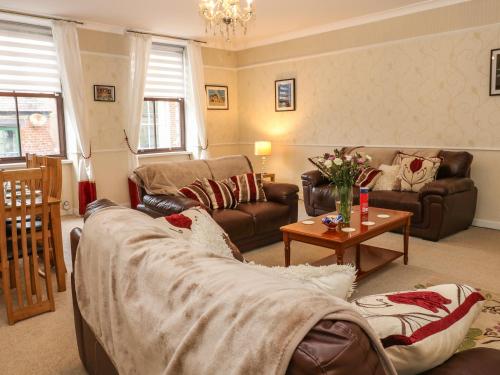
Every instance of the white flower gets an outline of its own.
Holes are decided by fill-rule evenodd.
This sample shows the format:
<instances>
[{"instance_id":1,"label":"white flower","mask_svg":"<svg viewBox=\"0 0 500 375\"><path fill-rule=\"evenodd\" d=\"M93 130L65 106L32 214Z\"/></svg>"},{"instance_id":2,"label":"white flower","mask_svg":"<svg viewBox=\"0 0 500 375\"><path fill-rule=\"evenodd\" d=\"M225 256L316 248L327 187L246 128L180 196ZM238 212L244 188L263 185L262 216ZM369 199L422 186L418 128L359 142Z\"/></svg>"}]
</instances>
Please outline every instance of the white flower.
<instances>
[{"instance_id":1,"label":"white flower","mask_svg":"<svg viewBox=\"0 0 500 375\"><path fill-rule=\"evenodd\" d=\"M372 161L372 157L371 156L367 154L366 156L365 154L365 158L369 161Z\"/></svg>"},{"instance_id":2,"label":"white flower","mask_svg":"<svg viewBox=\"0 0 500 375\"><path fill-rule=\"evenodd\" d=\"M333 160L326 160L324 163L325 167L329 168L332 167L333 162L331 161Z\"/></svg>"},{"instance_id":3,"label":"white flower","mask_svg":"<svg viewBox=\"0 0 500 375\"><path fill-rule=\"evenodd\" d=\"M336 158L333 160L333 164L334 162L337 166L341 166L343 163L342 159L338 158Z\"/></svg>"},{"instance_id":4,"label":"white flower","mask_svg":"<svg viewBox=\"0 0 500 375\"><path fill-rule=\"evenodd\" d=\"M345 157L346 161L351 161L352 159L352 155L346 155Z\"/></svg>"}]
</instances>

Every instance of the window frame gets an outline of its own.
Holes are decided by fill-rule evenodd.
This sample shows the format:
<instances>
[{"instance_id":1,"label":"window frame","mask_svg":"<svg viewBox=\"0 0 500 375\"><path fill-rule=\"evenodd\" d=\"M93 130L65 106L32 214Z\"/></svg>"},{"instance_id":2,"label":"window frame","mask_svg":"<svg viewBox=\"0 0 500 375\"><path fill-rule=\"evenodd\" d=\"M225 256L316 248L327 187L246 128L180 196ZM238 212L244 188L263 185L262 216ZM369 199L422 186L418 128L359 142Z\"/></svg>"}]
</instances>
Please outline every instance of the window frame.
<instances>
[{"instance_id":1,"label":"window frame","mask_svg":"<svg viewBox=\"0 0 500 375\"><path fill-rule=\"evenodd\" d=\"M18 97L29 97L50 98L54 98L56 101L56 105L58 124L59 145L60 153L48 155L46 156L60 157L65 159L67 158L66 139L65 124L63 100L61 93L39 93L19 92L13 91L11 92L0 92L0 96L9 97L14 97L16 106L16 114L18 133L19 134L18 139L19 149L22 156L16 157L0 157L0 164L5 164L19 162L25 162L27 156L23 155L19 117Z\"/></svg>"},{"instance_id":2,"label":"window frame","mask_svg":"<svg viewBox=\"0 0 500 375\"><path fill-rule=\"evenodd\" d=\"M169 152L181 152L186 151L186 142L185 135L186 131L185 126L186 123L185 118L185 102L184 98L177 98L155 97L145 97L143 101L145 102L148 101L153 102L153 112L154 128L154 132L155 148L145 149L138 149L138 155L145 154L166 153ZM180 147L164 148L156 148L158 142L157 135L156 112L156 107L154 104L156 102L163 102L161 101L170 102L178 102L180 105L180 131L181 145ZM142 127L142 120L140 125Z\"/></svg>"}]
</instances>

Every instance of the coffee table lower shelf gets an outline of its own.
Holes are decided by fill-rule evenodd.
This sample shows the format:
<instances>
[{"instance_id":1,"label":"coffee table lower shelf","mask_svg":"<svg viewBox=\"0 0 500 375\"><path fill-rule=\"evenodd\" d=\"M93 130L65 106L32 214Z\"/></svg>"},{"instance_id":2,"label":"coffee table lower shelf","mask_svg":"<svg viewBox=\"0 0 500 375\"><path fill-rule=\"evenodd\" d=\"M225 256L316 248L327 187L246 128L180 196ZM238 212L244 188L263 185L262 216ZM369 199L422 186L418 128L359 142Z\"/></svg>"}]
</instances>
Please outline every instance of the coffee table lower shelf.
<instances>
[{"instance_id":1,"label":"coffee table lower shelf","mask_svg":"<svg viewBox=\"0 0 500 375\"><path fill-rule=\"evenodd\" d=\"M376 271L395 260L403 256L402 252L387 249L363 244L360 244L360 264L356 280L359 280ZM356 265L356 247L352 247L344 250L343 261L344 264L352 264ZM334 254L311 263L314 266L337 264L337 256Z\"/></svg>"}]
</instances>

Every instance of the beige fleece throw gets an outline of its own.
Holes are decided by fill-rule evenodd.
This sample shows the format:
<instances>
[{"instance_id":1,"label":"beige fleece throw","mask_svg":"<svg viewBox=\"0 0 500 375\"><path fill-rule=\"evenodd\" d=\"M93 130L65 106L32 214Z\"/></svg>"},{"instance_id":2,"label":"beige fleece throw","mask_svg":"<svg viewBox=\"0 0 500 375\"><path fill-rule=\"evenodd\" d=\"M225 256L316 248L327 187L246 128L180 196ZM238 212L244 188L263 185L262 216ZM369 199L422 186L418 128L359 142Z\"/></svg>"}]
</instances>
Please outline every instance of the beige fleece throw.
<instances>
[{"instance_id":1,"label":"beige fleece throw","mask_svg":"<svg viewBox=\"0 0 500 375\"><path fill-rule=\"evenodd\" d=\"M235 260L195 246L184 240L171 238L164 226L142 213L121 207L111 207L95 213L86 221L80 242L75 267L77 300L83 316L90 325L121 374L242 374L284 374L295 349L310 329L323 318L350 321L360 325L371 339L388 374L396 374L378 339L367 323L347 302L304 286L299 282L273 275Z\"/></svg>"}]
</instances>

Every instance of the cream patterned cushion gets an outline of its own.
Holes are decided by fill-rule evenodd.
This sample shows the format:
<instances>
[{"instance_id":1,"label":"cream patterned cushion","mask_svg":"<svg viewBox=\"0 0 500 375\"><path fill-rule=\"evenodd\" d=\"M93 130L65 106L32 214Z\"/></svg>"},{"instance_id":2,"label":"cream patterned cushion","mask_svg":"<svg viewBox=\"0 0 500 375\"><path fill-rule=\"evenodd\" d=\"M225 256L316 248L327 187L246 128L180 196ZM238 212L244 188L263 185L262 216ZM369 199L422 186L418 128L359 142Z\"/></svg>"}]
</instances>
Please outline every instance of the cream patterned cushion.
<instances>
[{"instance_id":1,"label":"cream patterned cushion","mask_svg":"<svg viewBox=\"0 0 500 375\"><path fill-rule=\"evenodd\" d=\"M376 191L399 190L398 181L399 165L387 165L383 164L378 167L382 172L380 176L377 180L372 190Z\"/></svg>"},{"instance_id":2,"label":"cream patterned cushion","mask_svg":"<svg viewBox=\"0 0 500 375\"><path fill-rule=\"evenodd\" d=\"M398 178L401 180L401 191L419 192L425 185L435 180L441 162L441 158L430 158L414 156L401 156L401 161Z\"/></svg>"},{"instance_id":3,"label":"cream patterned cushion","mask_svg":"<svg viewBox=\"0 0 500 375\"><path fill-rule=\"evenodd\" d=\"M471 325L482 308L484 297L477 291L468 285L446 284L415 291L411 291L374 295L360 298L352 302L353 307L365 318L380 338L387 353L394 365L399 375L406 375L417 374L438 366L454 354L465 337Z\"/></svg>"}]
</instances>

